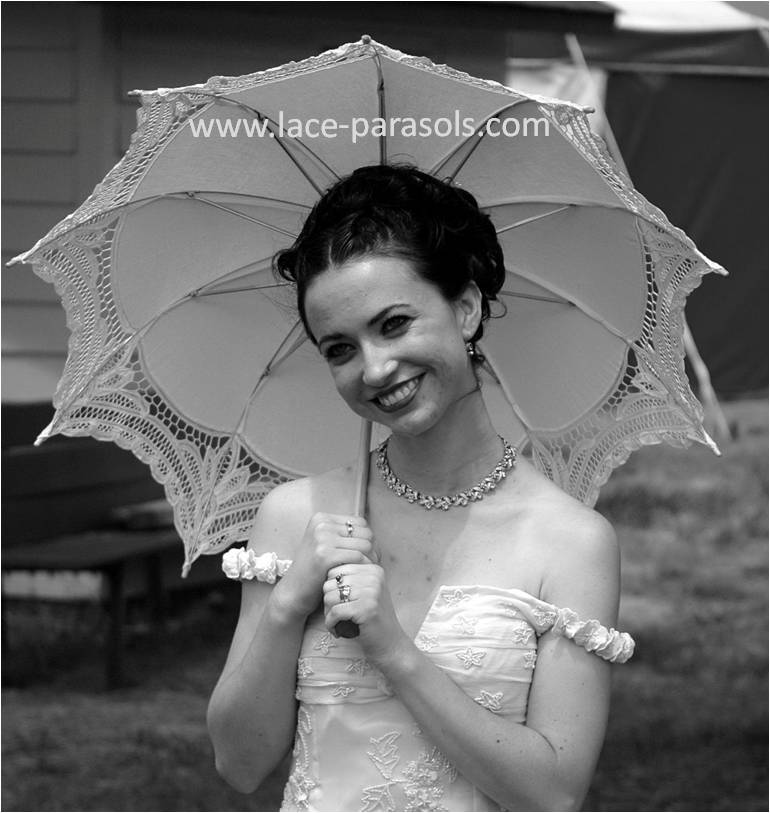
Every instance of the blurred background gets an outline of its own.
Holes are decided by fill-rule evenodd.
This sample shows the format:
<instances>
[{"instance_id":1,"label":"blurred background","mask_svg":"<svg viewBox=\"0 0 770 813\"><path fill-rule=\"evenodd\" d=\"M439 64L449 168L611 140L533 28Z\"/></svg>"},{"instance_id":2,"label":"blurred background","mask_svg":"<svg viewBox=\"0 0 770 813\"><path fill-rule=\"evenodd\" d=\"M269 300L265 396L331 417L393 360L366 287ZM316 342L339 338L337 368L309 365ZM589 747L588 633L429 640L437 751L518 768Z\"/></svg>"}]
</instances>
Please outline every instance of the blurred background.
<instances>
[{"instance_id":1,"label":"blurred background","mask_svg":"<svg viewBox=\"0 0 770 813\"><path fill-rule=\"evenodd\" d=\"M200 559L184 583L178 576L182 555L160 487L129 452L89 438L53 438L38 448L31 444L52 416L51 399L66 359L68 331L58 295L26 266L4 266L82 202L126 149L136 124L136 100L128 91L201 83L213 75L240 75L307 57L368 34L386 45L530 92L570 99L595 107L592 123L624 161L637 188L693 239L704 254L729 269L729 278L708 276L688 300L687 318L717 400L710 421L724 455L717 459L706 449L645 448L614 473L597 506L617 527L625 555L620 626L637 639L636 657L615 673L612 722L586 810L767 810L767 430L768 131L767 2L626 2L373 3L4 3L2 7L2 137L3 773L3 810L273 810L278 808L285 767L258 793L245 797L230 791L216 775L204 723L206 702L224 659L238 609L239 587L223 580L217 556ZM37 567L19 567L36 550ZM111 554L93 555L95 542Z\"/></svg>"}]
</instances>

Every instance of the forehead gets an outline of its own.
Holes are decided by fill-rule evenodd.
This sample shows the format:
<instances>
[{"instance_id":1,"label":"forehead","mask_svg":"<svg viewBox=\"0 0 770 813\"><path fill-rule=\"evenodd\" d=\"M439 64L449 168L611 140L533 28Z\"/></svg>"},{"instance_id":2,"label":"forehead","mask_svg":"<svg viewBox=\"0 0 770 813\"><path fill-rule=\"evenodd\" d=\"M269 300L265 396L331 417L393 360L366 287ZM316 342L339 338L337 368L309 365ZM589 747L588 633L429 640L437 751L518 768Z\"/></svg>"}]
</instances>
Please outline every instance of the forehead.
<instances>
[{"instance_id":1,"label":"forehead","mask_svg":"<svg viewBox=\"0 0 770 813\"><path fill-rule=\"evenodd\" d=\"M384 309L395 304L408 304L420 309L446 303L442 294L433 284L423 279L414 269L410 262L401 258L374 256L368 256L326 270L313 279L306 290L304 305L309 326L316 337L324 333L344 332L358 321L365 322Z\"/></svg>"}]
</instances>

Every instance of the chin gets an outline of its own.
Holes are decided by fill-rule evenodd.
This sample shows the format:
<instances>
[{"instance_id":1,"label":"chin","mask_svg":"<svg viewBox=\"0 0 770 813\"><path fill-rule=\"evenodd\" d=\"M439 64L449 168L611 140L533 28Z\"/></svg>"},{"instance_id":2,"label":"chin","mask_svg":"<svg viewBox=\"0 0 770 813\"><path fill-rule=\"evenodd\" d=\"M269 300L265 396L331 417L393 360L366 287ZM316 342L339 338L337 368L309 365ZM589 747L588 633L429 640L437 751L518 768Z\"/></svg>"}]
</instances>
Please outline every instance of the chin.
<instances>
[{"instance_id":1,"label":"chin","mask_svg":"<svg viewBox=\"0 0 770 813\"><path fill-rule=\"evenodd\" d=\"M381 414L374 420L390 429L393 435L414 438L418 437L434 427L441 417L432 410L416 409L400 417L395 417Z\"/></svg>"}]
</instances>

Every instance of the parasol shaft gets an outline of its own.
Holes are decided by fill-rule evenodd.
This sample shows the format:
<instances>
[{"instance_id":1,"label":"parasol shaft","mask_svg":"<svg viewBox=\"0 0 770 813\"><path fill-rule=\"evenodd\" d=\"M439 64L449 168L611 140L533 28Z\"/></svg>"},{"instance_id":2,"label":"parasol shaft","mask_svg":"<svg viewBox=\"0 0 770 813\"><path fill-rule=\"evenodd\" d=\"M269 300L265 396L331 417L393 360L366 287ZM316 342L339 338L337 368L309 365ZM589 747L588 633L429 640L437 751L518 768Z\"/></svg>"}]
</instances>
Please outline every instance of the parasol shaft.
<instances>
[{"instance_id":1,"label":"parasol shaft","mask_svg":"<svg viewBox=\"0 0 770 813\"><path fill-rule=\"evenodd\" d=\"M363 419L361 423L361 429L358 453L356 475L356 491L354 507L354 515L361 517L365 517L366 507L366 502L369 474L369 455L371 442L372 424L370 421Z\"/></svg>"},{"instance_id":2,"label":"parasol shaft","mask_svg":"<svg viewBox=\"0 0 770 813\"><path fill-rule=\"evenodd\" d=\"M354 514L361 517L365 517L367 492L369 475L369 456L371 439L372 425L369 420L362 420L356 471L356 489L354 507ZM335 631L340 637L347 638L357 637L359 633L358 625L352 621L345 620L338 623L335 627Z\"/></svg>"}]
</instances>

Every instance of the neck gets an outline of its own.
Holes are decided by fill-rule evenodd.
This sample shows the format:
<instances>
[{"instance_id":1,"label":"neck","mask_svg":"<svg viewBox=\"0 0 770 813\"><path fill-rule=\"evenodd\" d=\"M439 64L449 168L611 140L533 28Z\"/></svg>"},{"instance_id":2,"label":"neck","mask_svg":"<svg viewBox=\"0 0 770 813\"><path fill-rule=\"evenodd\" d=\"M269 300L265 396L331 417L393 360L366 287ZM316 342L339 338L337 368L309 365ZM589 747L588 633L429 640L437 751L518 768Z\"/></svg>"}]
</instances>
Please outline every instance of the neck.
<instances>
[{"instance_id":1,"label":"neck","mask_svg":"<svg viewBox=\"0 0 770 813\"><path fill-rule=\"evenodd\" d=\"M492 424L478 388L457 400L437 424L419 436L393 435L388 443L388 457L392 469L399 478L417 490L427 494L446 495L466 490L490 473L503 456L503 446Z\"/></svg>"}]
</instances>

